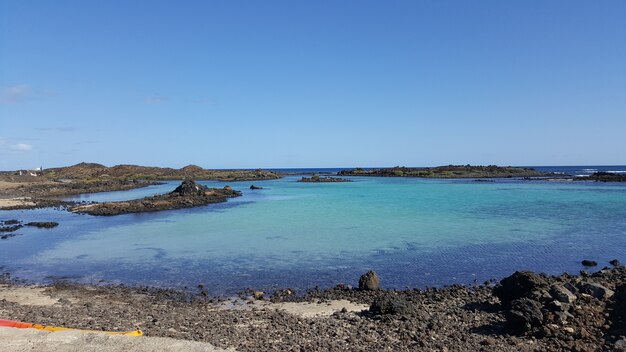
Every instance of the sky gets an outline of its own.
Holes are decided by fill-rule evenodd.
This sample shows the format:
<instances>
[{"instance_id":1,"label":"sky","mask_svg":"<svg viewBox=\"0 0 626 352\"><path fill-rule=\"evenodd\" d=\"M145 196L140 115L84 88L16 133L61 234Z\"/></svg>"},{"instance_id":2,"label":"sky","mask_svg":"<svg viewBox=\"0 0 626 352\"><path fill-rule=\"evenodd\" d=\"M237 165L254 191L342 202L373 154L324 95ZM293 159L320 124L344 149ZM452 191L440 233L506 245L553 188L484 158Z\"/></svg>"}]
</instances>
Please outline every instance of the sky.
<instances>
[{"instance_id":1,"label":"sky","mask_svg":"<svg viewBox=\"0 0 626 352\"><path fill-rule=\"evenodd\" d=\"M272 168L387 166L431 166L457 164L539 165L626 165L626 1L525 0L461 1L436 0L378 1L319 0L311 1L154 1L89 0L64 1L0 0L0 170L63 166L85 161L108 165L131 164L177 167L194 164L207 168Z\"/></svg>"}]
</instances>

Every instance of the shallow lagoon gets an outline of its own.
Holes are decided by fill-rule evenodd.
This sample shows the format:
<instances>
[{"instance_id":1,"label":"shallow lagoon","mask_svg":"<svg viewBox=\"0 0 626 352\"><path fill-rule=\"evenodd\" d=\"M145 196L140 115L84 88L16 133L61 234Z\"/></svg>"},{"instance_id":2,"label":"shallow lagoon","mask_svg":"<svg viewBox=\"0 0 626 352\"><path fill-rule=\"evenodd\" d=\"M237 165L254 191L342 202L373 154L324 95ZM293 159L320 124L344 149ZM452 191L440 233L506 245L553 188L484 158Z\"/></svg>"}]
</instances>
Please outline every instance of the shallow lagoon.
<instances>
[{"instance_id":1,"label":"shallow lagoon","mask_svg":"<svg viewBox=\"0 0 626 352\"><path fill-rule=\"evenodd\" d=\"M191 209L110 217L95 217L51 210L0 211L0 219L58 221L61 226L50 230L24 228L17 232L23 235L0 241L0 266L14 276L31 281L46 281L52 278L69 278L82 282L130 283L169 287L194 287L202 282L212 294L231 294L246 288L268 290L279 287L310 288L317 285L328 288L340 282L355 284L360 274L372 268L379 273L384 287L393 288L435 286L457 283L481 282L522 269L559 273L580 271L580 259L596 259L602 266L612 258L626 259L626 184L501 180L493 182L399 178L356 178L350 183L297 183L298 177L292 176L277 180L255 182L262 190L249 190L250 182L230 182L231 186L244 192L243 196L224 203ZM107 201L136 198L172 190L178 182L141 189L80 196L81 200ZM222 187L224 182L201 182L209 186Z\"/></svg>"}]
</instances>

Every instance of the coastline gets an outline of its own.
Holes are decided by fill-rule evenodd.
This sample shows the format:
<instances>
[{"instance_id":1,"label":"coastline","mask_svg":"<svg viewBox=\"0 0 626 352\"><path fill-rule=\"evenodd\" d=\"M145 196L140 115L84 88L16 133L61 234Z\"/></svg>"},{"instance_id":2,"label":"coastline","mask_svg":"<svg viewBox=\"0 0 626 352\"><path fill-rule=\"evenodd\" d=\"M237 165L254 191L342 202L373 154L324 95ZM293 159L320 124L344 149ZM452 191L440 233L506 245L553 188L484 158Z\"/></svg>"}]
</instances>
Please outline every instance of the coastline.
<instances>
[{"instance_id":1,"label":"coastline","mask_svg":"<svg viewBox=\"0 0 626 352\"><path fill-rule=\"evenodd\" d=\"M47 286L23 285L5 278L0 284L0 313L4 319L34 322L42 324L94 330L120 331L141 329L146 336L207 343L213 346L239 351L307 349L336 351L351 350L359 351L372 350L406 351L410 350L559 351L567 349L580 351L617 350L626 343L622 338L624 323L613 314L623 301L618 294L602 297L577 291L563 321L553 316L551 303L545 303L542 309L544 320L531 329L523 332L512 328L509 308L494 294L494 286L487 284L471 286L453 285L442 289L372 290L354 288L344 285L325 290L313 289L300 296L288 290L278 290L268 297L252 291L235 298L212 297L200 286L196 294L173 290L142 287L78 285L61 281ZM626 269L620 265L611 269L605 268L591 274L584 272L579 275L535 276L545 282L545 293L563 285L592 283L606 288L613 293L626 280ZM372 302L390 302L385 309L376 311Z\"/></svg>"}]
</instances>

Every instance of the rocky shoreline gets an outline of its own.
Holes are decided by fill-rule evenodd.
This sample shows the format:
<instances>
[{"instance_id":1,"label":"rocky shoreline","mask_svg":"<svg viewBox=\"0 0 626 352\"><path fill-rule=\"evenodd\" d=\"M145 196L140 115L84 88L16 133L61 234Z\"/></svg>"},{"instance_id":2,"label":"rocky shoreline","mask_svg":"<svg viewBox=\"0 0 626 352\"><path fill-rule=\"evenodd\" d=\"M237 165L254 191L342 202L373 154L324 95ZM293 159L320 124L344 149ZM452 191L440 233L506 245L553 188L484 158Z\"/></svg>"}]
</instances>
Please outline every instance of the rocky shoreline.
<instances>
[{"instance_id":1,"label":"rocky shoreline","mask_svg":"<svg viewBox=\"0 0 626 352\"><path fill-rule=\"evenodd\" d=\"M300 296L291 290L279 290L268 296L252 292L228 299L208 296L204 287L199 286L196 294L174 290L117 286L87 286L61 282L43 287L22 286L6 278L0 288L0 318L95 330L131 330L139 327L146 335L207 342L219 347L247 351L271 350L384 351L626 351L626 269L615 261L616 266L593 273L582 272L578 275L549 276L527 272L517 272L494 286L488 283L474 286L455 285L439 289L386 290L377 288L385 280L370 272L361 278L358 289L343 284L327 290L314 289ZM33 298L22 302L6 292L27 288L39 291L50 304L32 306Z\"/></svg>"},{"instance_id":2,"label":"rocky shoreline","mask_svg":"<svg viewBox=\"0 0 626 352\"><path fill-rule=\"evenodd\" d=\"M191 180L185 180L175 189L171 192L166 194L153 196L129 201L107 202L80 205L69 208L72 212L84 214L104 216L109 216L132 213L152 212L166 210L178 209L196 207L214 203L226 202L228 198L241 196L242 192L234 190L228 186L221 188L210 188L198 184Z\"/></svg>"},{"instance_id":3,"label":"rocky shoreline","mask_svg":"<svg viewBox=\"0 0 626 352\"><path fill-rule=\"evenodd\" d=\"M419 168L399 167L375 169L367 169L357 168L350 170L342 170L337 173L338 176L365 176L388 177L407 177L430 178L530 178L554 176L553 174L542 173L530 168L504 167L492 165L486 166L456 165L449 165L447 166L429 167Z\"/></svg>"},{"instance_id":4,"label":"rocky shoreline","mask_svg":"<svg viewBox=\"0 0 626 352\"><path fill-rule=\"evenodd\" d=\"M602 172L596 172L589 176L582 176L574 177L574 181L586 181L607 182L626 182L626 173Z\"/></svg>"}]
</instances>

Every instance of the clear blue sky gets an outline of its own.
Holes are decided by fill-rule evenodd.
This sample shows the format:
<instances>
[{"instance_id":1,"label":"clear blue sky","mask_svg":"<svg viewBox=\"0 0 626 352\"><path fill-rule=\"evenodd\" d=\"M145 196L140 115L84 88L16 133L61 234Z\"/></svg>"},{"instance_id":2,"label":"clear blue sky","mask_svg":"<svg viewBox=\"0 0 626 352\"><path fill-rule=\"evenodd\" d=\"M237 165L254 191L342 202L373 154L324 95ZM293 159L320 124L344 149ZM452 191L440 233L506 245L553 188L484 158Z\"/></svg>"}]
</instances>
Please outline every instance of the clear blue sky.
<instances>
[{"instance_id":1,"label":"clear blue sky","mask_svg":"<svg viewBox=\"0 0 626 352\"><path fill-rule=\"evenodd\" d=\"M553 165L626 164L626 0L584 1L324 1L53 1L1 0L0 5L0 169L61 166L88 161L113 165L123 163L179 167L192 163L209 168L391 166L429 166L447 164Z\"/></svg>"}]
</instances>

